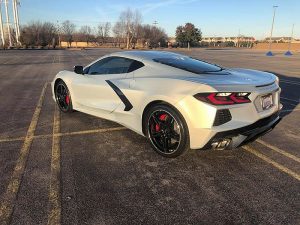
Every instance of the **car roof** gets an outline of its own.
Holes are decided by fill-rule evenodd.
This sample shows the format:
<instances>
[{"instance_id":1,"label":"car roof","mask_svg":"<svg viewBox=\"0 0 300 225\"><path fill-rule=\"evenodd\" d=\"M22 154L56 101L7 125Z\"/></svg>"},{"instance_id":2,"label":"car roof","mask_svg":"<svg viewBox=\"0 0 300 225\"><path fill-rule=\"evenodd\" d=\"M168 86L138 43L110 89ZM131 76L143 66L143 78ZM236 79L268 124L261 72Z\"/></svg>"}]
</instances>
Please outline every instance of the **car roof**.
<instances>
[{"instance_id":1,"label":"car roof","mask_svg":"<svg viewBox=\"0 0 300 225\"><path fill-rule=\"evenodd\" d=\"M137 60L144 61L152 61L153 59L160 58L168 58L176 56L178 57L179 56L183 57L184 55L174 53L165 51L144 51L140 50L142 51L127 51L117 52L110 54L110 56L114 56L125 57Z\"/></svg>"}]
</instances>

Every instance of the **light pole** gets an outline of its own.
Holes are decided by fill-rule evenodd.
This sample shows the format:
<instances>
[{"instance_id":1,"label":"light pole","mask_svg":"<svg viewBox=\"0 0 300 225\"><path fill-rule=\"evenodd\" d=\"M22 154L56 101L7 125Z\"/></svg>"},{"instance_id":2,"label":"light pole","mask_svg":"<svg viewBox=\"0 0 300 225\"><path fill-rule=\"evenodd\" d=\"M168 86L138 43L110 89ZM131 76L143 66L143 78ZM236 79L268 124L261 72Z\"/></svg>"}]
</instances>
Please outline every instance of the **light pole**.
<instances>
[{"instance_id":1,"label":"light pole","mask_svg":"<svg viewBox=\"0 0 300 225\"><path fill-rule=\"evenodd\" d=\"M9 48L12 47L12 42L10 30L9 14L8 11L8 0L4 0L5 5L6 19L7 29L9 40Z\"/></svg>"},{"instance_id":2,"label":"light pole","mask_svg":"<svg viewBox=\"0 0 300 225\"><path fill-rule=\"evenodd\" d=\"M19 43L19 36L17 24L18 24L17 21L16 7L17 8L16 0L13 0L12 3L13 9L14 25L15 30L16 42L17 46Z\"/></svg>"},{"instance_id":3,"label":"light pole","mask_svg":"<svg viewBox=\"0 0 300 225\"><path fill-rule=\"evenodd\" d=\"M159 44L155 42L158 40L156 40L157 36L157 34L156 36L157 32L155 28L154 33L154 40L155 46L153 47L157 48L155 47ZM154 27L157 28L158 22L155 20L153 23Z\"/></svg>"},{"instance_id":4,"label":"light pole","mask_svg":"<svg viewBox=\"0 0 300 225\"><path fill-rule=\"evenodd\" d=\"M274 24L276 12L276 9L279 7L277 6L273 6L273 16L271 30L269 41L269 51L265 54L268 56L273 56L273 54L271 50L272 42L272 37Z\"/></svg>"},{"instance_id":5,"label":"light pole","mask_svg":"<svg viewBox=\"0 0 300 225\"><path fill-rule=\"evenodd\" d=\"M0 0L0 29L1 35L2 45L3 49L5 46L4 31L3 27L2 12L2 1Z\"/></svg>"},{"instance_id":6,"label":"light pole","mask_svg":"<svg viewBox=\"0 0 300 225\"><path fill-rule=\"evenodd\" d=\"M291 56L292 54L290 50L291 44L293 37L294 27L294 23L292 26L292 31L288 46L288 51L284 54L287 56Z\"/></svg>"}]
</instances>

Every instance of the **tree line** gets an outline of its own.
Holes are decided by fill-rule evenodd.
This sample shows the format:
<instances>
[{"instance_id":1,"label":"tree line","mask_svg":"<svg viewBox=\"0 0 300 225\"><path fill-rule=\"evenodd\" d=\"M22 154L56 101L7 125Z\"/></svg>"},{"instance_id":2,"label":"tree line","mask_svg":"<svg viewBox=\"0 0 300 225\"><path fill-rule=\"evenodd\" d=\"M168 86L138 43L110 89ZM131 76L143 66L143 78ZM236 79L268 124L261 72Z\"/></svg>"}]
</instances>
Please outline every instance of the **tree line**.
<instances>
[{"instance_id":1,"label":"tree line","mask_svg":"<svg viewBox=\"0 0 300 225\"><path fill-rule=\"evenodd\" d=\"M168 37L164 29L150 24L142 24L142 16L139 11L135 11L128 9L121 13L118 20L113 27L110 22L99 23L95 28L88 25L84 25L78 28L77 28L75 23L67 20L59 24L48 22L44 22L34 21L29 23L21 28L21 35L20 39L22 44L27 47L32 46L53 47L55 48L59 43L61 41L67 42L70 47L72 42L84 42L88 43L92 42L99 46L109 44L118 47L135 48L138 43L144 47L151 47L166 46Z\"/></svg>"},{"instance_id":2,"label":"tree line","mask_svg":"<svg viewBox=\"0 0 300 225\"><path fill-rule=\"evenodd\" d=\"M109 22L99 23L95 28L88 25L84 25L78 28L74 23L68 20L61 23L42 22L36 21L29 23L21 28L21 35L20 39L22 44L27 47L36 46L46 47L46 46L55 48L62 41L67 42L70 48L73 42L81 42L92 43L98 46L107 45L117 47L123 47L128 49L137 47L137 45L144 47L167 47L168 37L165 30L155 25L147 24L142 23L142 14L137 10L133 11L129 7L126 11L121 12L117 22L113 25ZM185 25L176 27L176 40L181 47L192 46L197 46L201 38L201 31L192 24L187 22Z\"/></svg>"}]
</instances>

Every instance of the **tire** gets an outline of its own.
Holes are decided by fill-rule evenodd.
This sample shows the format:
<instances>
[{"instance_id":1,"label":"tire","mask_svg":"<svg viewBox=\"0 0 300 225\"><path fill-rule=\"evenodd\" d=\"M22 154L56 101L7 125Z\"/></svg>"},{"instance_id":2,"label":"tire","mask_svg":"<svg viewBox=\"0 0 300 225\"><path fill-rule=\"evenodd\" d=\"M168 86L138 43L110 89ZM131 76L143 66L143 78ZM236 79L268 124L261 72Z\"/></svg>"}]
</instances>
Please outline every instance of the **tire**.
<instances>
[{"instance_id":1,"label":"tire","mask_svg":"<svg viewBox=\"0 0 300 225\"><path fill-rule=\"evenodd\" d=\"M56 102L59 107L60 110L65 113L69 113L73 112L73 109L71 96L68 88L66 84L61 79L55 86L55 96Z\"/></svg>"},{"instance_id":2,"label":"tire","mask_svg":"<svg viewBox=\"0 0 300 225\"><path fill-rule=\"evenodd\" d=\"M157 104L149 109L146 113L144 119L144 123L146 134L154 150L159 154L165 157L172 158L178 157L183 154L189 150L189 134L187 126L185 121L182 115L175 109L167 105L163 104Z\"/></svg>"}]
</instances>

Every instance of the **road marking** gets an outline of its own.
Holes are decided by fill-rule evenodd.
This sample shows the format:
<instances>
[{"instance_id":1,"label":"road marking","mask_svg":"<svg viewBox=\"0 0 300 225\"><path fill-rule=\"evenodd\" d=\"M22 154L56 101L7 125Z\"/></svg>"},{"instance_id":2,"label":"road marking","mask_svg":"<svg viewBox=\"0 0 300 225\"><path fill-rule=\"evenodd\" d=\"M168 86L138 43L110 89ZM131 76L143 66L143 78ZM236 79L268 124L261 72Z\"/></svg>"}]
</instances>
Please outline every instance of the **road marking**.
<instances>
[{"instance_id":1,"label":"road marking","mask_svg":"<svg viewBox=\"0 0 300 225\"><path fill-rule=\"evenodd\" d=\"M93 60L94 62L94 58L92 58L92 57L88 55L83 53L83 52L80 51L79 54L85 58L89 60Z\"/></svg>"},{"instance_id":2,"label":"road marking","mask_svg":"<svg viewBox=\"0 0 300 225\"><path fill-rule=\"evenodd\" d=\"M248 146L243 146L242 148L258 157L259 158L270 164L274 167L281 171L298 180L299 182L300 180L300 174L297 173L278 163L273 160L262 154L256 150Z\"/></svg>"},{"instance_id":3,"label":"road marking","mask_svg":"<svg viewBox=\"0 0 300 225\"><path fill-rule=\"evenodd\" d=\"M69 136L85 134L100 133L102 133L112 131L116 131L125 130L128 128L122 127L117 127L115 128L99 129L91 130L79 131L63 133L58 134L58 135L63 136Z\"/></svg>"},{"instance_id":4,"label":"road marking","mask_svg":"<svg viewBox=\"0 0 300 225\"><path fill-rule=\"evenodd\" d=\"M300 109L291 109L287 110L282 110L279 112L287 112L300 111Z\"/></svg>"},{"instance_id":5,"label":"road marking","mask_svg":"<svg viewBox=\"0 0 300 225\"><path fill-rule=\"evenodd\" d=\"M0 143L7 142L12 142L21 141L25 140L25 137L17 137L15 138L8 138L0 139Z\"/></svg>"},{"instance_id":6,"label":"road marking","mask_svg":"<svg viewBox=\"0 0 300 225\"><path fill-rule=\"evenodd\" d=\"M280 98L291 101L298 103L300 103L300 102L296 100L283 97L280 97Z\"/></svg>"},{"instance_id":7,"label":"road marking","mask_svg":"<svg viewBox=\"0 0 300 225\"><path fill-rule=\"evenodd\" d=\"M256 141L261 144L273 150L274 151L275 151L293 160L300 163L300 158L298 158L298 157L291 154L283 150L279 149L279 148L268 143L260 139L257 139Z\"/></svg>"},{"instance_id":8,"label":"road marking","mask_svg":"<svg viewBox=\"0 0 300 225\"><path fill-rule=\"evenodd\" d=\"M127 130L127 128L125 127L116 127L114 128L94 129L90 130L78 131L62 133L50 134L43 135L39 135L33 136L34 140L36 138L46 138L54 136L61 136L59 137L65 136L82 135L86 134L101 133L113 131ZM26 138L24 137L18 137L16 138L10 138L0 139L0 143L3 142L11 142L23 140Z\"/></svg>"},{"instance_id":9,"label":"road marking","mask_svg":"<svg viewBox=\"0 0 300 225\"><path fill-rule=\"evenodd\" d=\"M291 81L281 80L280 81L280 82L288 84L296 85L300 85L300 83Z\"/></svg>"},{"instance_id":10,"label":"road marking","mask_svg":"<svg viewBox=\"0 0 300 225\"><path fill-rule=\"evenodd\" d=\"M46 83L43 88L32 118L31 122L28 129L24 142L20 151L20 155L18 159L12 175L8 186L4 195L3 201L0 207L0 224L9 224L10 220L14 207L15 202L20 186L26 165L27 160L37 124L40 114L46 90L48 83Z\"/></svg>"},{"instance_id":11,"label":"road marking","mask_svg":"<svg viewBox=\"0 0 300 225\"><path fill-rule=\"evenodd\" d=\"M60 136L54 135L60 132L60 112L57 108L57 106L55 106L54 114L53 129L52 149L51 168L51 178L49 192L49 206L48 221L48 225L59 225L61 222L61 205L60 184L60 180L61 176L60 171Z\"/></svg>"}]
</instances>

